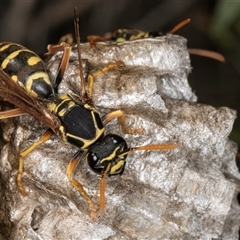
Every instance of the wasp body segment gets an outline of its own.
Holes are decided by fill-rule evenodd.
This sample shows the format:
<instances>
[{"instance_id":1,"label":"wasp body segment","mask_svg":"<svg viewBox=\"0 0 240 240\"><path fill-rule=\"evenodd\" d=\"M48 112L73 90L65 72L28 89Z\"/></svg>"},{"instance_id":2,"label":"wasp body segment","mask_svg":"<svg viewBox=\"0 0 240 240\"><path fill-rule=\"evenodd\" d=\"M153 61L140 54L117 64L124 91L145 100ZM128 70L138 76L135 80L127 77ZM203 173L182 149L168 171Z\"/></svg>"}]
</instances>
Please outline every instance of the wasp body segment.
<instances>
[{"instance_id":1,"label":"wasp body segment","mask_svg":"<svg viewBox=\"0 0 240 240\"><path fill-rule=\"evenodd\" d=\"M146 38L152 38L156 37L161 36L164 34L160 32L146 32L136 29L118 29L112 32L111 41L120 42L129 41Z\"/></svg>"},{"instance_id":2,"label":"wasp body segment","mask_svg":"<svg viewBox=\"0 0 240 240\"><path fill-rule=\"evenodd\" d=\"M63 140L72 144L81 149L86 149L97 141L103 134L105 130L103 124L99 115L95 108L91 106L86 103L82 105L81 104L77 104L66 94L60 94L54 98L53 102L50 103L48 107L60 120L63 123L59 129L62 135Z\"/></svg>"},{"instance_id":3,"label":"wasp body segment","mask_svg":"<svg viewBox=\"0 0 240 240\"><path fill-rule=\"evenodd\" d=\"M53 89L50 80L49 76L46 71L43 62L41 58L33 52L22 46L18 44L5 42L0 44L0 66L7 75L19 85L24 88L32 97L40 99L45 99L49 97L49 96L53 94Z\"/></svg>"},{"instance_id":4,"label":"wasp body segment","mask_svg":"<svg viewBox=\"0 0 240 240\"><path fill-rule=\"evenodd\" d=\"M120 42L136 40L146 38L153 38L161 36L165 35L164 34L164 33L156 31L147 32L136 29L126 28L120 28L108 33L107 33L102 36L94 35L89 35L87 38L91 45L92 45L93 47L95 42L104 41L114 41L120 43ZM172 34L174 33L182 27L190 22L190 21L189 17L175 26L174 28L167 32Z\"/></svg>"}]
</instances>

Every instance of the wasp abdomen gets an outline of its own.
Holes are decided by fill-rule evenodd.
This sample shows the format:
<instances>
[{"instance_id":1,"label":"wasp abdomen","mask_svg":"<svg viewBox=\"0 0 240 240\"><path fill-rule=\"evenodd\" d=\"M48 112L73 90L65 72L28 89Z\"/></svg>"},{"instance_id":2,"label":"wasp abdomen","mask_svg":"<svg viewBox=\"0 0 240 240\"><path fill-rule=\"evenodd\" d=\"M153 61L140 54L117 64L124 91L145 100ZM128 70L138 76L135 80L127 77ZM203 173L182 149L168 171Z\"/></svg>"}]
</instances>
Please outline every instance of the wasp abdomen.
<instances>
[{"instance_id":1,"label":"wasp abdomen","mask_svg":"<svg viewBox=\"0 0 240 240\"><path fill-rule=\"evenodd\" d=\"M53 94L53 90L52 85L50 81L49 76L46 71L42 59L38 55L26 48L18 44L4 42L6 43L0 43L0 66L3 70L6 73L16 82L22 87L26 89L29 94L35 98L44 99L48 98L49 96Z\"/></svg>"}]
</instances>

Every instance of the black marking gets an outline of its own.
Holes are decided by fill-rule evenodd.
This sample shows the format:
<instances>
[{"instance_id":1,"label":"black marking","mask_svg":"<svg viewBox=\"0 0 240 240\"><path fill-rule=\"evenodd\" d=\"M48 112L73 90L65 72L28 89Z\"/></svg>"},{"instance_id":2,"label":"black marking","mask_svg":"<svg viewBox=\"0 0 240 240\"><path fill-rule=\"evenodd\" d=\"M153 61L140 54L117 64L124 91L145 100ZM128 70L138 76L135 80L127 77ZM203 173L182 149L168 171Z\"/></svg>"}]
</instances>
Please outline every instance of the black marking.
<instances>
[{"instance_id":1,"label":"black marking","mask_svg":"<svg viewBox=\"0 0 240 240\"><path fill-rule=\"evenodd\" d=\"M66 136L66 140L70 143L80 148L83 147L84 144L79 138L87 140L92 140L97 137L96 136L97 132L96 131L96 127L94 124L94 119L92 115L92 111L91 109L87 109L83 106L76 104L72 105L74 106L69 107L69 103L73 101L71 100L64 101L58 104L57 102L57 111L56 113L61 121L63 126L64 126L64 131ZM98 128L99 129L103 129L103 125L98 114L99 113L93 113L97 120ZM56 102L62 101L60 99L56 99L57 100ZM63 115L61 111L66 111Z\"/></svg>"},{"instance_id":2,"label":"black marking","mask_svg":"<svg viewBox=\"0 0 240 240\"><path fill-rule=\"evenodd\" d=\"M39 78L34 79L34 80L31 86L31 90L33 90L36 94L37 92L38 97L44 99L46 99L50 97L53 93L53 89L51 85L47 84L44 80L45 79L41 77Z\"/></svg>"}]
</instances>

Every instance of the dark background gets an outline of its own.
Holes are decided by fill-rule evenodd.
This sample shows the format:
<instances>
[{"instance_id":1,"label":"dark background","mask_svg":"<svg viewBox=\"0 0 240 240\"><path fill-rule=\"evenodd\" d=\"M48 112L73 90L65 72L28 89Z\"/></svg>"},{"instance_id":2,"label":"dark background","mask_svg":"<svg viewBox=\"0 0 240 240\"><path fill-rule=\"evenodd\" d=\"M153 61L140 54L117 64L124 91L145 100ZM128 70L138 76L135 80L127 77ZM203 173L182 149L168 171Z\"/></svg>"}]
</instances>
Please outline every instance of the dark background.
<instances>
[{"instance_id":1,"label":"dark background","mask_svg":"<svg viewBox=\"0 0 240 240\"><path fill-rule=\"evenodd\" d=\"M73 6L77 7L80 20L80 29L82 41L86 41L87 35L94 34L103 34L118 28L125 27L140 29L146 31L168 31L175 25L190 16L191 22L176 33L188 39L188 48L199 48L213 50L223 54L226 59L226 63L222 63L211 59L197 56L191 56L193 70L189 77L190 85L198 97L198 102L208 104L216 107L225 106L234 109L240 109L239 101L240 75L239 65L240 53L240 2L236 1L204 0L172 1L174 0L150 1L112 1L70 1L66 0L62 1L57 0L45 1L41 0L29 1L19 1L1 0L0 15L0 41L8 41L22 44L35 52L39 54L45 53L47 44L58 42L59 38L68 33L74 33L73 26ZM240 120L237 118L230 138L235 141L240 145Z\"/></svg>"}]
</instances>

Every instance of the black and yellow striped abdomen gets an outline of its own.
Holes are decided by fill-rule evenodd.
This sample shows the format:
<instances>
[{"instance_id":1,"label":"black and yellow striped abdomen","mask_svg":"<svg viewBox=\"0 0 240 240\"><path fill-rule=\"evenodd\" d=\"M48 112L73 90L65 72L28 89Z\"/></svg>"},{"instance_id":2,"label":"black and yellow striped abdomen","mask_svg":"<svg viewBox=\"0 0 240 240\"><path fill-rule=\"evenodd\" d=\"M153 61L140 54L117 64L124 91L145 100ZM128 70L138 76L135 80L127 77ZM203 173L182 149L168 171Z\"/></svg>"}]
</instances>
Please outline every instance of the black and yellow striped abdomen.
<instances>
[{"instance_id":1,"label":"black and yellow striped abdomen","mask_svg":"<svg viewBox=\"0 0 240 240\"><path fill-rule=\"evenodd\" d=\"M44 99L48 98L49 96L53 94L53 89L50 80L49 76L46 71L43 62L41 58L33 52L22 46L18 44L5 42L0 44L0 66L2 70L6 73L16 82L22 87L25 88L28 93L35 98Z\"/></svg>"}]
</instances>

